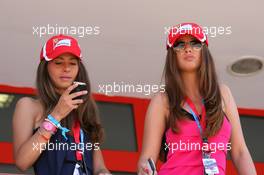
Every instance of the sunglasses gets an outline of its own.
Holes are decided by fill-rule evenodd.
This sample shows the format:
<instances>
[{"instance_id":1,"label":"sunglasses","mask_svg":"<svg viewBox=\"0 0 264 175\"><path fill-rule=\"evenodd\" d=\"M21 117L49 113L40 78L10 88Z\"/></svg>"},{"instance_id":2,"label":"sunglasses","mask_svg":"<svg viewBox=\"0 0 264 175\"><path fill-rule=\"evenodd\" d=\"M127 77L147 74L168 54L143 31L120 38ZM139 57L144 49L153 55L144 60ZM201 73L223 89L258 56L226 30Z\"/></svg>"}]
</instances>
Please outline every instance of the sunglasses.
<instances>
[{"instance_id":1,"label":"sunglasses","mask_svg":"<svg viewBox=\"0 0 264 175\"><path fill-rule=\"evenodd\" d=\"M174 50L179 51L183 51L185 48L187 44L189 44L191 48L198 51L199 50L202 48L203 43L201 43L201 42L197 40L192 40L194 41L186 42L180 41L175 43L173 46Z\"/></svg>"}]
</instances>

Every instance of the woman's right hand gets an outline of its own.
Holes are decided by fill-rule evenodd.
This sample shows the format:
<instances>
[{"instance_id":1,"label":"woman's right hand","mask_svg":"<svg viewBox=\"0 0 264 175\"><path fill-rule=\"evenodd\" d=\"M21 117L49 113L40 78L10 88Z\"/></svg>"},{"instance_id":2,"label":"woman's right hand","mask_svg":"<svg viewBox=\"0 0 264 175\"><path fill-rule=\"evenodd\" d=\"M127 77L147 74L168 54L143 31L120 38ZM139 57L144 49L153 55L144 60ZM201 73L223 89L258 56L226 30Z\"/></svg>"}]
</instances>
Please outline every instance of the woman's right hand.
<instances>
[{"instance_id":1,"label":"woman's right hand","mask_svg":"<svg viewBox=\"0 0 264 175\"><path fill-rule=\"evenodd\" d=\"M143 160L139 162L138 169L138 175L153 175L153 171L151 169L148 164L148 161L147 160ZM156 172L155 170L154 175L157 175L157 171Z\"/></svg>"},{"instance_id":2,"label":"woman's right hand","mask_svg":"<svg viewBox=\"0 0 264 175\"><path fill-rule=\"evenodd\" d=\"M60 98L57 104L53 110L51 114L55 119L59 121L66 117L72 110L78 108L79 104L82 104L84 100L82 99L77 99L73 100L73 98L83 95L87 94L89 92L85 90L73 93L70 94L71 91L78 86L78 84L74 84L70 86L63 92L63 93Z\"/></svg>"}]
</instances>

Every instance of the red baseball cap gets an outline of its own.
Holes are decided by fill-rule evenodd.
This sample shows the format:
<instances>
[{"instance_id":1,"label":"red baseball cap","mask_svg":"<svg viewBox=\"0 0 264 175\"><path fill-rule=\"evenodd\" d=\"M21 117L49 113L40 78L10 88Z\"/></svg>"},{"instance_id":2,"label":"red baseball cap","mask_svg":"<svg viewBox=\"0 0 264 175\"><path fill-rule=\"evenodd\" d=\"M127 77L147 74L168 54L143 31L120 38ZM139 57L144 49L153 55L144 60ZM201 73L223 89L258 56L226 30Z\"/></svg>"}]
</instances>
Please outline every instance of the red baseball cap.
<instances>
[{"instance_id":1,"label":"red baseball cap","mask_svg":"<svg viewBox=\"0 0 264 175\"><path fill-rule=\"evenodd\" d=\"M70 53L74 55L79 58L81 58L81 50L79 45L76 39L73 38L73 37L60 34L52 37L46 42L41 50L40 56L40 60L46 59L44 60L49 61L50 61L56 58L60 55L64 53Z\"/></svg>"},{"instance_id":2,"label":"red baseball cap","mask_svg":"<svg viewBox=\"0 0 264 175\"><path fill-rule=\"evenodd\" d=\"M191 35L197 39L202 42L205 42L208 47L208 38L204 32L202 27L197 24L193 23L182 23L180 24L175 26L170 29L169 32L167 39L167 48L172 47L177 40L178 40L180 36L188 34Z\"/></svg>"}]
</instances>

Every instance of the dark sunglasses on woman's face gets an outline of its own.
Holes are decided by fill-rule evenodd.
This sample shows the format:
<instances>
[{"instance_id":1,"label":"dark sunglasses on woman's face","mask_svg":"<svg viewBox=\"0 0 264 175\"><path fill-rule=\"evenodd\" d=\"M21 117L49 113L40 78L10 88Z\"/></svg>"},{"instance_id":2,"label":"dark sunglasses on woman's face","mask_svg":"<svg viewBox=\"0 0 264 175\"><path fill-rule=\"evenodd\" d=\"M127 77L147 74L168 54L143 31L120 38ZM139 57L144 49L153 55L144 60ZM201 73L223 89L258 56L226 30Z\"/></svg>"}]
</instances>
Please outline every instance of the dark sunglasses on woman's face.
<instances>
[{"instance_id":1,"label":"dark sunglasses on woman's face","mask_svg":"<svg viewBox=\"0 0 264 175\"><path fill-rule=\"evenodd\" d=\"M203 43L199 42L201 41L195 40L191 40L193 41L187 42L180 41L175 43L173 47L175 49L173 50L180 51L184 50L187 44L189 44L192 49L199 50L202 48Z\"/></svg>"}]
</instances>

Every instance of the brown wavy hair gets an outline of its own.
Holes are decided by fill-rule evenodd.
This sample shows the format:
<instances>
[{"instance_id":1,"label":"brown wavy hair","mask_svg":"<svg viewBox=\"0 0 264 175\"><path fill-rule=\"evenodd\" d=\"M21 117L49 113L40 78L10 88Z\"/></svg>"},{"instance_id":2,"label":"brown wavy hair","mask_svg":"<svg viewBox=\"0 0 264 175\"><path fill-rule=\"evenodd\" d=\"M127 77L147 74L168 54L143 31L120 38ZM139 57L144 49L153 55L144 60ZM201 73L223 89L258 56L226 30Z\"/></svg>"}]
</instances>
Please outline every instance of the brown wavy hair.
<instances>
[{"instance_id":1,"label":"brown wavy hair","mask_svg":"<svg viewBox=\"0 0 264 175\"><path fill-rule=\"evenodd\" d=\"M68 128L72 128L73 122L74 117L77 116L80 122L82 129L88 134L90 138L93 143L98 142L102 142L104 134L103 129L100 123L97 106L92 96L91 91L91 87L89 77L84 65L78 58L78 62L79 70L75 81L78 81L86 83L88 93L84 103L80 104L78 108L69 113L68 116L62 119L61 123ZM39 100L40 98L41 103L44 108L44 117L51 113L60 98L60 94L56 92L53 84L48 73L48 68L47 70L48 61L42 60L39 65L37 71L36 84Z\"/></svg>"},{"instance_id":2,"label":"brown wavy hair","mask_svg":"<svg viewBox=\"0 0 264 175\"><path fill-rule=\"evenodd\" d=\"M222 109L222 99L219 85L216 73L215 66L212 56L206 44L203 44L201 51L201 64L197 72L199 79L199 91L201 95L204 100L206 111L206 119L207 125L204 134L207 137L215 135L221 127L223 122L224 113ZM166 61L163 72L163 75L165 79L165 91L167 95L168 99L169 113L169 119L167 122L167 128L170 127L174 133L178 133L179 129L177 125L177 121L184 117L184 112L182 111L182 107L186 93L183 86L182 80L180 75L180 71L177 64L177 55L173 48L168 48L167 52ZM162 155L160 155L161 160L164 160L164 156L162 159ZM164 143L164 137L163 140Z\"/></svg>"}]
</instances>

